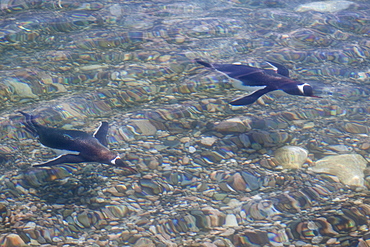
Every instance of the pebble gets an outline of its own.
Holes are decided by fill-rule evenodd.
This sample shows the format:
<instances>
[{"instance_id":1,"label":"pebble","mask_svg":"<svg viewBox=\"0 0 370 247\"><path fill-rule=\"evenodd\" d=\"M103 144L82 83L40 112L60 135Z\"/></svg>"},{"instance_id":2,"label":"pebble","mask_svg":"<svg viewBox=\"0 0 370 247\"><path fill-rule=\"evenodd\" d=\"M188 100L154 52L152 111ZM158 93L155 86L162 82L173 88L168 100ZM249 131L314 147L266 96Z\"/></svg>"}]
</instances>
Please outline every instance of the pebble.
<instances>
[{"instance_id":1,"label":"pebble","mask_svg":"<svg viewBox=\"0 0 370 247\"><path fill-rule=\"evenodd\" d=\"M300 5L296 9L297 12L304 12L312 10L314 11L321 12L337 12L346 9L355 3L348 1L318 1L316 2L312 2Z\"/></svg>"},{"instance_id":2,"label":"pebble","mask_svg":"<svg viewBox=\"0 0 370 247\"><path fill-rule=\"evenodd\" d=\"M184 137L180 139L181 144L182 143L186 143L190 141L192 139L189 137Z\"/></svg>"},{"instance_id":3,"label":"pebble","mask_svg":"<svg viewBox=\"0 0 370 247\"><path fill-rule=\"evenodd\" d=\"M131 121L131 124L138 127L142 135L154 135L157 131L156 127L150 123L150 121L146 119L136 119Z\"/></svg>"},{"instance_id":4,"label":"pebble","mask_svg":"<svg viewBox=\"0 0 370 247\"><path fill-rule=\"evenodd\" d=\"M201 144L209 147L213 146L213 145L217 140L217 138L215 137L202 137L201 141L200 142Z\"/></svg>"},{"instance_id":5,"label":"pebble","mask_svg":"<svg viewBox=\"0 0 370 247\"><path fill-rule=\"evenodd\" d=\"M276 164L280 166L284 169L300 169L307 160L308 156L308 151L298 146L285 146L278 149L274 152L274 160Z\"/></svg>"},{"instance_id":6,"label":"pebble","mask_svg":"<svg viewBox=\"0 0 370 247\"><path fill-rule=\"evenodd\" d=\"M190 154L191 153L195 153L196 152L196 148L194 146L190 146L189 149Z\"/></svg>"},{"instance_id":7,"label":"pebble","mask_svg":"<svg viewBox=\"0 0 370 247\"><path fill-rule=\"evenodd\" d=\"M235 133L243 133L249 130L251 130L251 126L249 124L250 120L247 118L248 119L243 119L236 117L237 118L233 118L216 123L215 124L214 128L215 130L220 132Z\"/></svg>"},{"instance_id":8,"label":"pebble","mask_svg":"<svg viewBox=\"0 0 370 247\"><path fill-rule=\"evenodd\" d=\"M361 144L360 149L365 150L369 149L370 147L370 143L366 142L366 143Z\"/></svg>"},{"instance_id":9,"label":"pebble","mask_svg":"<svg viewBox=\"0 0 370 247\"><path fill-rule=\"evenodd\" d=\"M152 240L145 238L141 237L143 238L138 239L134 245L132 246L137 247L155 247L155 245Z\"/></svg>"},{"instance_id":10,"label":"pebble","mask_svg":"<svg viewBox=\"0 0 370 247\"><path fill-rule=\"evenodd\" d=\"M310 129L315 127L315 123L313 122L306 122L308 123L304 123L302 127L302 129Z\"/></svg>"},{"instance_id":11,"label":"pebble","mask_svg":"<svg viewBox=\"0 0 370 247\"><path fill-rule=\"evenodd\" d=\"M347 185L354 186L364 186L364 171L368 162L359 154L342 154L340 155L334 155L325 157L315 162L315 166L309 169L315 172L320 173L325 173L337 176L341 182Z\"/></svg>"},{"instance_id":12,"label":"pebble","mask_svg":"<svg viewBox=\"0 0 370 247\"><path fill-rule=\"evenodd\" d=\"M36 229L36 223L34 222L29 222L24 226L24 230L26 231L30 231L31 229L31 231Z\"/></svg>"},{"instance_id":13,"label":"pebble","mask_svg":"<svg viewBox=\"0 0 370 247\"><path fill-rule=\"evenodd\" d=\"M22 82L12 81L11 82L10 80L6 82L13 88L14 92L18 97L23 98L38 98L38 96L33 93L31 87L27 84Z\"/></svg>"},{"instance_id":14,"label":"pebble","mask_svg":"<svg viewBox=\"0 0 370 247\"><path fill-rule=\"evenodd\" d=\"M328 147L329 149L339 153L347 153L351 151L351 150L348 146L344 145L329 145Z\"/></svg>"},{"instance_id":15,"label":"pebble","mask_svg":"<svg viewBox=\"0 0 370 247\"><path fill-rule=\"evenodd\" d=\"M229 214L226 216L225 223L223 226L226 227L234 227L238 226L237 219L235 215L233 214Z\"/></svg>"},{"instance_id":16,"label":"pebble","mask_svg":"<svg viewBox=\"0 0 370 247\"><path fill-rule=\"evenodd\" d=\"M224 236L227 237L233 235L235 233L235 229L230 228L228 229L222 233L221 232L220 236Z\"/></svg>"},{"instance_id":17,"label":"pebble","mask_svg":"<svg viewBox=\"0 0 370 247\"><path fill-rule=\"evenodd\" d=\"M25 242L22 239L18 234L10 234L6 236L5 236L3 240L1 242L0 240L1 246L2 247L19 247L26 246Z\"/></svg>"},{"instance_id":18,"label":"pebble","mask_svg":"<svg viewBox=\"0 0 370 247\"><path fill-rule=\"evenodd\" d=\"M79 69L83 71L99 70L100 69L108 68L108 65L98 64L96 65L91 65L81 66Z\"/></svg>"}]
</instances>

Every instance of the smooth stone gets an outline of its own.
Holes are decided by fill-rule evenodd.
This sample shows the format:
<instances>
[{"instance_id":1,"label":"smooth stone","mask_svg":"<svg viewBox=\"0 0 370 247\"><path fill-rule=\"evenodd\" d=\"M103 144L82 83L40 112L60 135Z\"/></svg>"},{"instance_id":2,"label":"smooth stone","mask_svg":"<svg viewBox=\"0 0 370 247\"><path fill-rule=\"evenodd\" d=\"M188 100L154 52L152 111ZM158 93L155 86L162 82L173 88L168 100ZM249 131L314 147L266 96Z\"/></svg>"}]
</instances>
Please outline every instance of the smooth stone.
<instances>
[{"instance_id":1,"label":"smooth stone","mask_svg":"<svg viewBox=\"0 0 370 247\"><path fill-rule=\"evenodd\" d=\"M217 138L215 137L202 137L201 141L199 142L203 145L210 147L217 141Z\"/></svg>"},{"instance_id":2,"label":"smooth stone","mask_svg":"<svg viewBox=\"0 0 370 247\"><path fill-rule=\"evenodd\" d=\"M90 227L91 223L88 215L86 214L88 213L80 213L82 214L78 214L77 218L79 222L79 223L83 225L83 227L87 228Z\"/></svg>"},{"instance_id":3,"label":"smooth stone","mask_svg":"<svg viewBox=\"0 0 370 247\"><path fill-rule=\"evenodd\" d=\"M320 173L325 173L337 176L341 182L347 185L354 186L364 186L364 171L368 162L361 155L357 154L344 154L340 155L334 155L325 157L315 162L315 166L309 169L315 172Z\"/></svg>"},{"instance_id":4,"label":"smooth stone","mask_svg":"<svg viewBox=\"0 0 370 247\"><path fill-rule=\"evenodd\" d=\"M283 146L285 147L278 148L274 153L274 160L277 165L282 167L284 169L300 169L307 160L308 156L308 151L298 146Z\"/></svg>"},{"instance_id":5,"label":"smooth stone","mask_svg":"<svg viewBox=\"0 0 370 247\"><path fill-rule=\"evenodd\" d=\"M315 127L315 123L313 122L306 122L308 123L304 123L302 127L302 129L310 129Z\"/></svg>"},{"instance_id":6,"label":"smooth stone","mask_svg":"<svg viewBox=\"0 0 370 247\"><path fill-rule=\"evenodd\" d=\"M104 69L108 68L108 65L104 64L98 64L96 65L88 65L79 67L80 70L84 71L88 71L95 70Z\"/></svg>"},{"instance_id":7,"label":"smooth stone","mask_svg":"<svg viewBox=\"0 0 370 247\"><path fill-rule=\"evenodd\" d=\"M191 153L195 153L196 152L196 148L194 146L190 146L189 149L190 154Z\"/></svg>"},{"instance_id":8,"label":"smooth stone","mask_svg":"<svg viewBox=\"0 0 370 247\"><path fill-rule=\"evenodd\" d=\"M244 134L240 134L239 137L240 142L242 143L245 148L247 148L251 146L251 142L248 136L249 135L242 133Z\"/></svg>"},{"instance_id":9,"label":"smooth stone","mask_svg":"<svg viewBox=\"0 0 370 247\"><path fill-rule=\"evenodd\" d=\"M234 118L228 119L217 123L216 122L214 128L215 130L220 132L235 133L243 133L249 130L251 130L251 128L250 124L251 120L248 118L243 119L239 118Z\"/></svg>"},{"instance_id":10,"label":"smooth stone","mask_svg":"<svg viewBox=\"0 0 370 247\"><path fill-rule=\"evenodd\" d=\"M357 123L346 123L343 127L344 130L350 133L359 134L365 134L369 133L369 127L365 125Z\"/></svg>"},{"instance_id":11,"label":"smooth stone","mask_svg":"<svg viewBox=\"0 0 370 247\"><path fill-rule=\"evenodd\" d=\"M226 216L225 223L223 226L226 227L234 227L238 226L237 219L235 215L233 214L229 214Z\"/></svg>"},{"instance_id":12,"label":"smooth stone","mask_svg":"<svg viewBox=\"0 0 370 247\"><path fill-rule=\"evenodd\" d=\"M0 243L0 246L3 247L19 247L26 246L25 242L22 239L18 234L10 234L6 236L5 236Z\"/></svg>"},{"instance_id":13,"label":"smooth stone","mask_svg":"<svg viewBox=\"0 0 370 247\"><path fill-rule=\"evenodd\" d=\"M215 193L213 196L214 199L218 201L220 201L224 200L227 196L229 194L223 193Z\"/></svg>"},{"instance_id":14,"label":"smooth stone","mask_svg":"<svg viewBox=\"0 0 370 247\"><path fill-rule=\"evenodd\" d=\"M318 1L316 2L311 2L306 4L302 4L297 7L296 10L298 12L304 12L312 10L314 11L321 12L337 12L346 9L351 5L355 3L348 1Z\"/></svg>"},{"instance_id":15,"label":"smooth stone","mask_svg":"<svg viewBox=\"0 0 370 247\"><path fill-rule=\"evenodd\" d=\"M220 236L228 237L234 234L235 233L235 229L227 229L227 230L220 234Z\"/></svg>"},{"instance_id":16,"label":"smooth stone","mask_svg":"<svg viewBox=\"0 0 370 247\"><path fill-rule=\"evenodd\" d=\"M138 127L142 135L153 135L155 134L157 130L156 128L149 120L145 119L136 119L131 121L131 124Z\"/></svg>"},{"instance_id":17,"label":"smooth stone","mask_svg":"<svg viewBox=\"0 0 370 247\"><path fill-rule=\"evenodd\" d=\"M38 96L33 93L31 88L28 84L14 80L9 80L4 83L8 83L14 90L14 93L20 97L21 98L38 98Z\"/></svg>"},{"instance_id":18,"label":"smooth stone","mask_svg":"<svg viewBox=\"0 0 370 247\"><path fill-rule=\"evenodd\" d=\"M339 153L347 153L351 151L351 150L348 146L344 145L329 145L328 147L329 149Z\"/></svg>"},{"instance_id":19,"label":"smooth stone","mask_svg":"<svg viewBox=\"0 0 370 247\"><path fill-rule=\"evenodd\" d=\"M175 139L176 140L172 140L166 139L168 140L164 140L163 143L165 146L170 147L172 148L177 146L181 144L181 142L179 140Z\"/></svg>"},{"instance_id":20,"label":"smooth stone","mask_svg":"<svg viewBox=\"0 0 370 247\"><path fill-rule=\"evenodd\" d=\"M206 161L207 159L207 162L216 163L218 163L222 161L225 157L219 153L215 151L205 151L201 153L201 154Z\"/></svg>"},{"instance_id":21,"label":"smooth stone","mask_svg":"<svg viewBox=\"0 0 370 247\"><path fill-rule=\"evenodd\" d=\"M139 239L138 239L134 245L134 247L155 247L155 245L152 240L142 237Z\"/></svg>"},{"instance_id":22,"label":"smooth stone","mask_svg":"<svg viewBox=\"0 0 370 247\"><path fill-rule=\"evenodd\" d=\"M360 149L365 150L369 149L370 147L370 143L366 142L366 143L361 144Z\"/></svg>"},{"instance_id":23,"label":"smooth stone","mask_svg":"<svg viewBox=\"0 0 370 247\"><path fill-rule=\"evenodd\" d=\"M36 228L36 223L34 222L27 222L29 223L25 224L24 229L26 231L35 230Z\"/></svg>"},{"instance_id":24,"label":"smooth stone","mask_svg":"<svg viewBox=\"0 0 370 247\"><path fill-rule=\"evenodd\" d=\"M243 178L241 174L239 173L235 173L233 176L233 180L232 187L237 190L240 191L245 191L247 186L246 183Z\"/></svg>"}]
</instances>

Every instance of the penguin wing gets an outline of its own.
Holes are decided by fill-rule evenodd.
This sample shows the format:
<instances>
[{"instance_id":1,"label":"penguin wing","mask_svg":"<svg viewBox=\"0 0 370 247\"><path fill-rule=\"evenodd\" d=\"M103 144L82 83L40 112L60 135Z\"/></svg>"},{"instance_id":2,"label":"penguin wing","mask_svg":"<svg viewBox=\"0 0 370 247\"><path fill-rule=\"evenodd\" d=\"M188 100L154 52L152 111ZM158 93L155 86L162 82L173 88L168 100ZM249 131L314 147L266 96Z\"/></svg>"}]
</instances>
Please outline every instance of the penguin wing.
<instances>
[{"instance_id":1,"label":"penguin wing","mask_svg":"<svg viewBox=\"0 0 370 247\"><path fill-rule=\"evenodd\" d=\"M289 71L286 67L282 65L271 61L267 61L267 63L268 63L274 67L278 68L277 69L277 73L284 76L289 77Z\"/></svg>"},{"instance_id":2,"label":"penguin wing","mask_svg":"<svg viewBox=\"0 0 370 247\"><path fill-rule=\"evenodd\" d=\"M33 165L34 167L38 167L51 166L57 165L65 163L77 163L86 162L86 160L82 157L80 155L70 154L64 154L66 155L61 155L44 163L40 164Z\"/></svg>"},{"instance_id":3,"label":"penguin wing","mask_svg":"<svg viewBox=\"0 0 370 247\"><path fill-rule=\"evenodd\" d=\"M109 125L108 127L108 122L101 122L100 126L98 128L94 133L93 136L103 145L107 147L108 145L107 136Z\"/></svg>"},{"instance_id":4,"label":"penguin wing","mask_svg":"<svg viewBox=\"0 0 370 247\"><path fill-rule=\"evenodd\" d=\"M254 103L258 98L267 93L271 91L272 91L276 90L268 87L265 87L265 88L258 90L248 95L234 100L228 103L235 106L237 106L248 105Z\"/></svg>"}]
</instances>

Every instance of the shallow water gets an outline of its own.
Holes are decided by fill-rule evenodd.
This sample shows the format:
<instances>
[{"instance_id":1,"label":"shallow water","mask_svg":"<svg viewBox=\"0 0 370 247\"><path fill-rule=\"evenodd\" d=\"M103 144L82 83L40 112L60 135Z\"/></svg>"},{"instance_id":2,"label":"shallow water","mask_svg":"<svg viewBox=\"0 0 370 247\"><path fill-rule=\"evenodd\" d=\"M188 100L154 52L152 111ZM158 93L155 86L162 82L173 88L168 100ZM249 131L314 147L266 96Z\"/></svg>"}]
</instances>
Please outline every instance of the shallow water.
<instances>
[{"instance_id":1,"label":"shallow water","mask_svg":"<svg viewBox=\"0 0 370 247\"><path fill-rule=\"evenodd\" d=\"M225 0L221 1L62 1L0 1L0 77L1 123L0 166L0 246L290 246L366 246L370 212L368 170L366 164L370 157L369 114L370 6L367 0L315 3L294 0L284 1ZM32 164L40 163L57 156L54 152L42 146L24 128L19 110L36 115L38 122L53 127L84 130L92 133L102 120L110 123L109 137L110 149L117 151L139 174L129 174L126 170L96 163L60 166L51 168L32 168ZM311 83L318 98L292 96L281 92L268 94L252 105L234 108L228 102L247 93L233 88L231 79L194 62L196 58L215 63L240 63L269 69L268 61L278 62L289 68L291 78ZM341 181L338 174L317 174L311 169L317 160L331 156L338 158L329 165L348 174L348 182ZM307 150L308 158L302 157L307 151L287 153L278 159L276 150L285 146L298 146ZM288 163L302 168L291 170L282 168ZM344 160L352 164L340 164Z\"/></svg>"}]
</instances>

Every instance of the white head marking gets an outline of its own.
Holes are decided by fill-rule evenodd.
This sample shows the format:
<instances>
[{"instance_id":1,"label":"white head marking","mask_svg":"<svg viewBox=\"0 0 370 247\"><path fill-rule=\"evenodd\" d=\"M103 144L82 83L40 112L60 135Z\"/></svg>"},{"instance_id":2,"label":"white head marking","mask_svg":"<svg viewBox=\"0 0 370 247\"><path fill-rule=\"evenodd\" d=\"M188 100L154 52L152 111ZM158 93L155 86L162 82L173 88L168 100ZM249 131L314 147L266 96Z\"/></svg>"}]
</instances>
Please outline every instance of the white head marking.
<instances>
[{"instance_id":1,"label":"white head marking","mask_svg":"<svg viewBox=\"0 0 370 247\"><path fill-rule=\"evenodd\" d=\"M115 165L116 164L116 160L121 158L118 156L115 157L115 158L110 161L112 165L113 163Z\"/></svg>"},{"instance_id":2,"label":"white head marking","mask_svg":"<svg viewBox=\"0 0 370 247\"><path fill-rule=\"evenodd\" d=\"M305 95L304 88L306 86L311 86L307 83L303 83L305 84L301 84L297 85L298 88L302 94L303 95Z\"/></svg>"}]
</instances>

